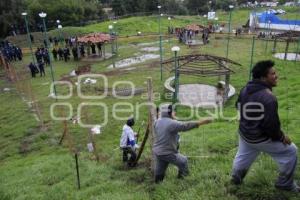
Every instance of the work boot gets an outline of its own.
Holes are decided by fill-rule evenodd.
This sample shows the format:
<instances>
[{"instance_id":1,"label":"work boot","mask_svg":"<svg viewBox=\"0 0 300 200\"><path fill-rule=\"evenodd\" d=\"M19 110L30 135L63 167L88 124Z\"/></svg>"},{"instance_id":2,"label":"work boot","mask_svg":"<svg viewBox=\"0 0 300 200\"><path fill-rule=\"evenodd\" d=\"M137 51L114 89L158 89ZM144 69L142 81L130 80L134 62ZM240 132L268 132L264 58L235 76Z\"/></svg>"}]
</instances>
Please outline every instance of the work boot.
<instances>
[{"instance_id":1,"label":"work boot","mask_svg":"<svg viewBox=\"0 0 300 200\"><path fill-rule=\"evenodd\" d=\"M242 184L242 179L240 177L233 175L232 174L231 183L233 183L234 185L238 185Z\"/></svg>"},{"instance_id":2,"label":"work boot","mask_svg":"<svg viewBox=\"0 0 300 200\"><path fill-rule=\"evenodd\" d=\"M164 177L164 175L156 175L155 178L155 183L157 183L157 184L163 181Z\"/></svg>"},{"instance_id":3,"label":"work boot","mask_svg":"<svg viewBox=\"0 0 300 200\"><path fill-rule=\"evenodd\" d=\"M248 170L235 170L232 175L231 182L232 183L236 185L238 185L242 184L243 180L243 179L246 175Z\"/></svg>"}]
</instances>

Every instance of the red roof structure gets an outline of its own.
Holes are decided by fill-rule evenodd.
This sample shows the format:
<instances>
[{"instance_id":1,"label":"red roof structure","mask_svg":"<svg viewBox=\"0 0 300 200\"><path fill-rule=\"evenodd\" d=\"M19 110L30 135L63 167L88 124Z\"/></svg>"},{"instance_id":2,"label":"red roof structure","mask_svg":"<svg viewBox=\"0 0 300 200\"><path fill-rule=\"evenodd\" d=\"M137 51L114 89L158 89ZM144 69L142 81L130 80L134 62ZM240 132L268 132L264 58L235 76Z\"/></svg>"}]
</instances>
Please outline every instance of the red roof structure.
<instances>
[{"instance_id":1,"label":"red roof structure","mask_svg":"<svg viewBox=\"0 0 300 200\"><path fill-rule=\"evenodd\" d=\"M193 24L189 24L191 25L187 25L185 28L185 29L193 31L204 31L202 30L206 28L206 27L201 25Z\"/></svg>"},{"instance_id":2,"label":"red roof structure","mask_svg":"<svg viewBox=\"0 0 300 200\"><path fill-rule=\"evenodd\" d=\"M89 34L78 38L78 42L87 43L91 42L92 43L101 43L108 42L113 39L109 34L101 33L91 33Z\"/></svg>"}]
</instances>

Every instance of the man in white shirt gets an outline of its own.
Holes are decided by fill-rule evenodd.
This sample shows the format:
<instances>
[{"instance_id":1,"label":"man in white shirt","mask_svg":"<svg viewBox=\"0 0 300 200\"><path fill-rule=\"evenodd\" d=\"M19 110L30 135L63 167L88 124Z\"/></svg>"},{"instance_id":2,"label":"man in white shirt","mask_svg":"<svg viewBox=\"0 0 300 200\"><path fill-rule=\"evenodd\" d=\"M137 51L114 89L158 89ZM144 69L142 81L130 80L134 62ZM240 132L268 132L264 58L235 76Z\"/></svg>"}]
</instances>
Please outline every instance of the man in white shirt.
<instances>
[{"instance_id":1,"label":"man in white shirt","mask_svg":"<svg viewBox=\"0 0 300 200\"><path fill-rule=\"evenodd\" d=\"M120 143L120 147L123 152L123 162L127 162L128 166L130 167L134 167L136 163L135 162L137 156L135 151L137 147L137 145L135 139L135 133L132 128L133 127L135 123L134 118L129 118L126 123L123 127L122 136L121 134ZM130 154L130 158L128 160L128 154Z\"/></svg>"}]
</instances>

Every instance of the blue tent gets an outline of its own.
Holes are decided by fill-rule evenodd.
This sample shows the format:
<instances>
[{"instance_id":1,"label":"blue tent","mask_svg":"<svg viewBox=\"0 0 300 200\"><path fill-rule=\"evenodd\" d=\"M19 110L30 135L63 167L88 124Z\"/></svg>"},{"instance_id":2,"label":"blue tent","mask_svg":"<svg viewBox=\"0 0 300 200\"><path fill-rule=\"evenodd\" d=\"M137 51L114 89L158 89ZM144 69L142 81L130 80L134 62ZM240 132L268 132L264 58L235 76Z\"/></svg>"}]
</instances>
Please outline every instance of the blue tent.
<instances>
[{"instance_id":1,"label":"blue tent","mask_svg":"<svg viewBox=\"0 0 300 200\"><path fill-rule=\"evenodd\" d=\"M273 13L266 11L267 12L259 13L257 14L258 18L258 22L261 23L266 23L286 25L300 25L300 20L285 20L281 19Z\"/></svg>"}]
</instances>

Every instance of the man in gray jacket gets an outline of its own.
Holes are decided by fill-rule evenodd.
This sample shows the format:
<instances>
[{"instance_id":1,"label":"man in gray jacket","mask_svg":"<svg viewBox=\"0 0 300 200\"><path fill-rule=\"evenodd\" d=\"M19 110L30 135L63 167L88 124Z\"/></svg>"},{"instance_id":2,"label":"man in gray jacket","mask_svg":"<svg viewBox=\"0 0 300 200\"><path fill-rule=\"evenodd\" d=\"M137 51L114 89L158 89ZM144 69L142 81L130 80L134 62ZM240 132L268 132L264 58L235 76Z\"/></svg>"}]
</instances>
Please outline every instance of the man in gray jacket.
<instances>
[{"instance_id":1,"label":"man in gray jacket","mask_svg":"<svg viewBox=\"0 0 300 200\"><path fill-rule=\"evenodd\" d=\"M153 151L156 158L155 175L155 182L158 183L163 181L167 167L168 167L169 163L173 164L177 166L179 170L178 174L178 178L182 178L188 174L188 166L187 157L178 153L178 139L179 137L178 132L182 132L187 131L200 126L211 122L211 119L207 119L197 122L180 122L173 119L175 114L173 111L172 105L165 105L161 107L160 114L160 118L155 122L154 126L155 132L155 136L153 148Z\"/></svg>"}]
</instances>

